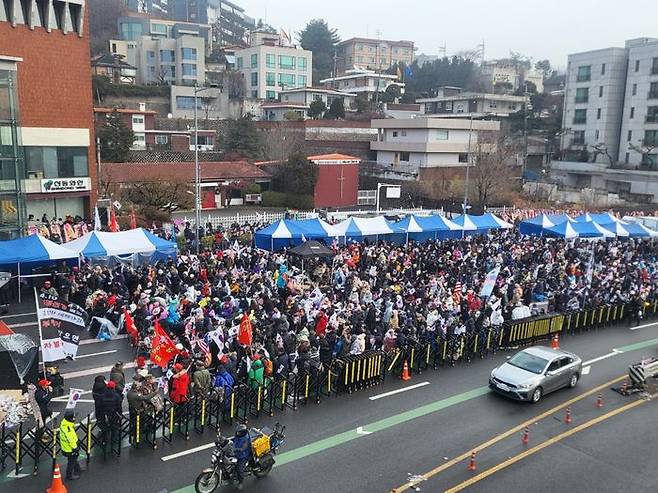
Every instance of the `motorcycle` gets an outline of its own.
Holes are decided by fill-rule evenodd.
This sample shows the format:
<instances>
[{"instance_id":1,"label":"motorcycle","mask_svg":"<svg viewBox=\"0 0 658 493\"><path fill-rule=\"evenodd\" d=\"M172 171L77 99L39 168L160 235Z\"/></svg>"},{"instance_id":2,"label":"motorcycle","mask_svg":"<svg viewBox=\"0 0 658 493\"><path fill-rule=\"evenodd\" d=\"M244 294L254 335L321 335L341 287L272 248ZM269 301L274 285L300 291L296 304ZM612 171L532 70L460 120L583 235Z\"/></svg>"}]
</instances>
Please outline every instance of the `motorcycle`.
<instances>
[{"instance_id":1,"label":"motorcycle","mask_svg":"<svg viewBox=\"0 0 658 493\"><path fill-rule=\"evenodd\" d=\"M203 470L195 480L195 492L200 493L211 493L219 487L225 486L237 481L236 468L238 461L233 452L232 439L228 439L218 433L211 459L211 467ZM273 430L253 428L249 430L250 436L253 443L265 437L269 438L269 446L259 450L253 450L260 447L252 447L252 457L246 466L244 472L244 477L254 476L259 479L267 476L275 464L274 455L285 442L285 427L277 423Z\"/></svg>"}]
</instances>

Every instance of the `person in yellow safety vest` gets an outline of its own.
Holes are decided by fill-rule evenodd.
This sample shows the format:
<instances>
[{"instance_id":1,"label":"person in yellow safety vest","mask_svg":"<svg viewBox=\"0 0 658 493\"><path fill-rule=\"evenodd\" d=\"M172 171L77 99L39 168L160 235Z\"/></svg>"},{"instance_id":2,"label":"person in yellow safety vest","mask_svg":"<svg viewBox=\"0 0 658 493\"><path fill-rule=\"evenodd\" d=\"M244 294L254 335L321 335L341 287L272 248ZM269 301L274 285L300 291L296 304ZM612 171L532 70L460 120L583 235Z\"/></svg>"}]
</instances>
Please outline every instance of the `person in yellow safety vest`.
<instances>
[{"instance_id":1,"label":"person in yellow safety vest","mask_svg":"<svg viewBox=\"0 0 658 493\"><path fill-rule=\"evenodd\" d=\"M74 480L80 478L80 466L77 459L79 454L78 445L78 438L75 429L75 415L73 410L67 410L61 423L59 429L59 440L61 451L68 459L66 471L66 480Z\"/></svg>"}]
</instances>

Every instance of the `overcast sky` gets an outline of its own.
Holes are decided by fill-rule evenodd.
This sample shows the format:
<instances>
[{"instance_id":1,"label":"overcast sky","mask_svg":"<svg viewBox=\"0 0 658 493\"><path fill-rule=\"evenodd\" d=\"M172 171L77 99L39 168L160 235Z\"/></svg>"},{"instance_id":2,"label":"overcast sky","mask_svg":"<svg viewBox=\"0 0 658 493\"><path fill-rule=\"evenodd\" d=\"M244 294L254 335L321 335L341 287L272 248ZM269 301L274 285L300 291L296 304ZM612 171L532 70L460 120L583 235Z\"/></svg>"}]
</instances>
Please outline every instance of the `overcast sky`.
<instances>
[{"instance_id":1,"label":"overcast sky","mask_svg":"<svg viewBox=\"0 0 658 493\"><path fill-rule=\"evenodd\" d=\"M299 0L233 0L246 10L246 14L257 19L262 18L275 27L299 32L311 18L324 18L332 28L337 28L341 39L359 36L376 38L378 29L382 38L411 40L415 42L419 53L438 54L444 44L449 55L461 50L474 49L484 38L487 59L507 56L511 50L520 52L536 60L548 58L554 66L566 67L566 58L569 53L613 46L623 46L624 40L639 37L658 37L658 0L451 0L408 0L404 2L381 0L331 0L327 1Z\"/></svg>"}]
</instances>

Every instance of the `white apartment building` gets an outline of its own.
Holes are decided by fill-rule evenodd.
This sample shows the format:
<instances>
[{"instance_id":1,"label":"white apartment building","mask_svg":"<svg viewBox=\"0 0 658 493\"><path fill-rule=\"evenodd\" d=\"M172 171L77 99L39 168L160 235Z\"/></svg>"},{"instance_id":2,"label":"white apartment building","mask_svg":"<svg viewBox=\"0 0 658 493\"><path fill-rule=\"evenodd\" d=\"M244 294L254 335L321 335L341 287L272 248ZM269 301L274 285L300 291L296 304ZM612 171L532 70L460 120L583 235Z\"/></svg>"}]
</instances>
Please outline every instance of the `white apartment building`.
<instances>
[{"instance_id":1,"label":"white apartment building","mask_svg":"<svg viewBox=\"0 0 658 493\"><path fill-rule=\"evenodd\" d=\"M243 74L247 97L262 99L272 101L278 99L280 92L289 89L309 86L312 82L312 52L294 47L280 45L273 43L255 45L241 50L236 50L236 69Z\"/></svg>"},{"instance_id":2,"label":"white apartment building","mask_svg":"<svg viewBox=\"0 0 658 493\"><path fill-rule=\"evenodd\" d=\"M542 93L544 89L543 84L543 74L533 69L527 69L507 61L497 60L483 63L481 71L482 80L485 84L486 89L496 93L497 86L509 85L509 90L513 92L518 90L523 87L524 82L530 82L535 86L537 93Z\"/></svg>"},{"instance_id":3,"label":"white apartment building","mask_svg":"<svg viewBox=\"0 0 658 493\"><path fill-rule=\"evenodd\" d=\"M333 89L353 93L358 95L362 94L370 98L377 92L384 92L391 85L397 85L400 89L400 93L404 94L406 84L399 82L396 75L380 73L370 70L363 70L356 69L352 70L348 70L342 75L321 80L319 84L328 89Z\"/></svg>"},{"instance_id":4,"label":"white apartment building","mask_svg":"<svg viewBox=\"0 0 658 493\"><path fill-rule=\"evenodd\" d=\"M485 131L499 131L501 122L451 118L447 119L421 117L409 119L373 119L371 125L378 133L376 141L371 142L371 150L377 151L377 164L396 172L402 172L408 176L421 177L424 170L435 168L449 168L464 167L469 161L469 153L476 149L478 133Z\"/></svg>"},{"instance_id":5,"label":"white apartment building","mask_svg":"<svg viewBox=\"0 0 658 493\"><path fill-rule=\"evenodd\" d=\"M628 53L628 66L621 131L621 142L619 152L619 161L629 164L646 166L652 168L658 168L658 38L641 38L625 42ZM651 147L657 148L650 152ZM635 149L629 147L631 143Z\"/></svg>"},{"instance_id":6,"label":"white apartment building","mask_svg":"<svg viewBox=\"0 0 658 493\"><path fill-rule=\"evenodd\" d=\"M425 115L445 118L450 116L465 117L480 117L486 115L492 115L500 117L505 117L522 110L526 99L525 96L517 96L502 94L463 92L461 88L455 87L443 87L438 89L436 96L428 98L419 98L416 102L422 105Z\"/></svg>"},{"instance_id":7,"label":"white apartment building","mask_svg":"<svg viewBox=\"0 0 658 493\"><path fill-rule=\"evenodd\" d=\"M346 92L329 89L313 87L299 87L301 88L289 89L281 92L281 102L287 102L302 103L308 106L314 101L318 100L323 101L326 107L329 108L334 100L338 99L342 100L344 109L349 110L354 104L356 97L355 93Z\"/></svg>"}]
</instances>

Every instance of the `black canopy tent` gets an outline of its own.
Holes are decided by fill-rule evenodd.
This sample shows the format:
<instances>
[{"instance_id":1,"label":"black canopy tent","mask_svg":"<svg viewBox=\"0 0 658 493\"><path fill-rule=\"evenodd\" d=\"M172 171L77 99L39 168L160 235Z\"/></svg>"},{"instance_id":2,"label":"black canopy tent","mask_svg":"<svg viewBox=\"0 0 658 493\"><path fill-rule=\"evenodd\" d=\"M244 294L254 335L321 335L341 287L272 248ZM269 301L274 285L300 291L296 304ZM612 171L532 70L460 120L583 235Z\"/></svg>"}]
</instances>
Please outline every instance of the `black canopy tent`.
<instances>
[{"instance_id":1,"label":"black canopy tent","mask_svg":"<svg viewBox=\"0 0 658 493\"><path fill-rule=\"evenodd\" d=\"M288 250L289 254L297 256L301 258L302 266L302 275L304 272L304 259L324 257L330 257L334 256L334 251L318 241L313 240L307 241L299 245Z\"/></svg>"}]
</instances>

